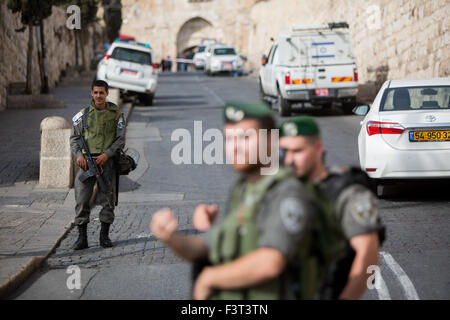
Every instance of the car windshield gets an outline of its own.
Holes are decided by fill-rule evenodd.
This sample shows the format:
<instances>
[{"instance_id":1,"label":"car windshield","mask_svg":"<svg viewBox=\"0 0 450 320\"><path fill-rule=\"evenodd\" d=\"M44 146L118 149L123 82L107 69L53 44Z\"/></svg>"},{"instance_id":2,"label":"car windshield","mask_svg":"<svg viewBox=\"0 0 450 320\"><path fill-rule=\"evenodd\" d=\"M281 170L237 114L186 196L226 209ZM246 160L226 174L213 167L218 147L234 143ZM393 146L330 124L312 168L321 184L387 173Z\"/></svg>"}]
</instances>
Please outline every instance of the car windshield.
<instances>
[{"instance_id":1,"label":"car windshield","mask_svg":"<svg viewBox=\"0 0 450 320\"><path fill-rule=\"evenodd\" d=\"M235 49L233 48L216 48L218 49L214 49L214 55L236 55Z\"/></svg>"},{"instance_id":2,"label":"car windshield","mask_svg":"<svg viewBox=\"0 0 450 320\"><path fill-rule=\"evenodd\" d=\"M152 64L151 60L151 56L150 53L137 50L130 49L126 48L119 47L115 48L111 56L111 58L123 61L133 62L135 63L147 65L151 65Z\"/></svg>"},{"instance_id":3,"label":"car windshield","mask_svg":"<svg viewBox=\"0 0 450 320\"><path fill-rule=\"evenodd\" d=\"M206 47L207 46L199 46L197 52L200 53L205 51Z\"/></svg>"},{"instance_id":4,"label":"car windshield","mask_svg":"<svg viewBox=\"0 0 450 320\"><path fill-rule=\"evenodd\" d=\"M421 87L412 87L390 88L385 90L379 111L429 110L444 109L450 109L450 86L425 86Z\"/></svg>"}]
</instances>

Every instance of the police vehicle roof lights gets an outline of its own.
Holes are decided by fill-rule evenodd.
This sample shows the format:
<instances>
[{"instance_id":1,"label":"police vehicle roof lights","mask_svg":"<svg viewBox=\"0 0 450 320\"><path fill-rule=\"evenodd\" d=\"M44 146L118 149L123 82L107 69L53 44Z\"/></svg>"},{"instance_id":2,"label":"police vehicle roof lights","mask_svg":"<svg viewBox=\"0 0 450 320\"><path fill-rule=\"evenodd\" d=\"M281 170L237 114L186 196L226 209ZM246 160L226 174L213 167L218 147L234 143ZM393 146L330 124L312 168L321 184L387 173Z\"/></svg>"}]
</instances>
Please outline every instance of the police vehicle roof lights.
<instances>
[{"instance_id":1,"label":"police vehicle roof lights","mask_svg":"<svg viewBox=\"0 0 450 320\"><path fill-rule=\"evenodd\" d=\"M291 27L291 31L294 32L304 31L319 30L329 30L341 28L349 28L349 24L346 22L329 22L331 23L320 25L305 26L299 25L294 25Z\"/></svg>"},{"instance_id":2,"label":"police vehicle roof lights","mask_svg":"<svg viewBox=\"0 0 450 320\"><path fill-rule=\"evenodd\" d=\"M116 38L115 41L116 42L121 42L137 45L142 46L147 48L151 48L151 46L149 44L145 43L135 42L137 41L132 40Z\"/></svg>"}]
</instances>

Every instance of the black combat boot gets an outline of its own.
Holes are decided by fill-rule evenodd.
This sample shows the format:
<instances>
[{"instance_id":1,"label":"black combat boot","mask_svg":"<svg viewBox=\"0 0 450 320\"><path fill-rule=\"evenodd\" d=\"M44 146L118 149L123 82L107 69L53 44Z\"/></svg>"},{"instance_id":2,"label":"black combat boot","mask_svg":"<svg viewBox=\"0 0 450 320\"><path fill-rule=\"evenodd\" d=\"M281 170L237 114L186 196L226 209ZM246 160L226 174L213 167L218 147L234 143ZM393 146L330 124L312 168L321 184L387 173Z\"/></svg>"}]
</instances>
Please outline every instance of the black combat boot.
<instances>
[{"instance_id":1,"label":"black combat boot","mask_svg":"<svg viewBox=\"0 0 450 320\"><path fill-rule=\"evenodd\" d=\"M87 231L87 224L82 224L84 225L78 225L78 229L79 233L77 241L74 243L73 248L75 250L79 250L83 249L88 248Z\"/></svg>"},{"instance_id":2,"label":"black combat boot","mask_svg":"<svg viewBox=\"0 0 450 320\"><path fill-rule=\"evenodd\" d=\"M110 224L102 222L101 223L101 228L99 242L100 240L100 245L105 248L112 247L113 245L108 235L109 235L109 230Z\"/></svg>"}]
</instances>

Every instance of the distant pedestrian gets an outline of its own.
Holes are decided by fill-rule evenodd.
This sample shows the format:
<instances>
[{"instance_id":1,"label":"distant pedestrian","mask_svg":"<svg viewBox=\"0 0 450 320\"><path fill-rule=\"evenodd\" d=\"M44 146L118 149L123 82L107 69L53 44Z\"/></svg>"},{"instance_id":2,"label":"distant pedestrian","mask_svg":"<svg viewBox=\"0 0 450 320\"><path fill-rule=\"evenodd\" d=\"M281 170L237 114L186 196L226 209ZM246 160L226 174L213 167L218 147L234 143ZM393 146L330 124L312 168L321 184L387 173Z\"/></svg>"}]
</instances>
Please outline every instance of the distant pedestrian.
<instances>
[{"instance_id":1,"label":"distant pedestrian","mask_svg":"<svg viewBox=\"0 0 450 320\"><path fill-rule=\"evenodd\" d=\"M172 60L170 56L168 54L167 59L167 66L166 64L167 68L166 71L171 72L172 70Z\"/></svg>"}]
</instances>

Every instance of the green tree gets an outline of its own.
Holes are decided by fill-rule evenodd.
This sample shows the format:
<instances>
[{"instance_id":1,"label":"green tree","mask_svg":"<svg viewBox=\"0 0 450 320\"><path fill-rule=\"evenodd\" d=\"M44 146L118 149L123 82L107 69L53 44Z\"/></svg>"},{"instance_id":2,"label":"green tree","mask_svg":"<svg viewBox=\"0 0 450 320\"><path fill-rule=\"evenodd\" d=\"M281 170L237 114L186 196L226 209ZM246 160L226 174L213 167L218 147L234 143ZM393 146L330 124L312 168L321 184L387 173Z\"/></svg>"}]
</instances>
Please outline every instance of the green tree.
<instances>
[{"instance_id":1,"label":"green tree","mask_svg":"<svg viewBox=\"0 0 450 320\"><path fill-rule=\"evenodd\" d=\"M120 0L102 0L102 4L104 8L104 19L106 26L106 31L109 42L112 43L119 34L120 29L122 24L122 6Z\"/></svg>"},{"instance_id":2,"label":"green tree","mask_svg":"<svg viewBox=\"0 0 450 320\"><path fill-rule=\"evenodd\" d=\"M15 31L24 31L28 26L28 34L29 32L27 55L26 78L26 84L25 93L31 93L32 58L33 44L33 26L40 25L43 20L47 17L51 15L52 11L52 0L8 0L7 7L14 13L21 13L21 21L25 28Z\"/></svg>"},{"instance_id":3,"label":"green tree","mask_svg":"<svg viewBox=\"0 0 450 320\"><path fill-rule=\"evenodd\" d=\"M75 34L75 45L76 61L76 65L79 65L78 58L78 47L81 51L82 65L82 69L85 70L87 65L84 52L84 41L86 32L88 26L98 20L96 16L98 10L99 0L54 0L54 4L61 6L66 10L68 6L72 5L76 5L80 7L81 21L81 30L74 30Z\"/></svg>"}]
</instances>

